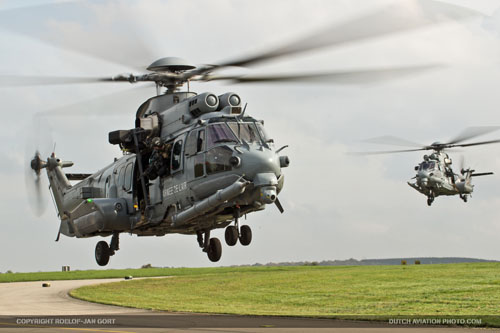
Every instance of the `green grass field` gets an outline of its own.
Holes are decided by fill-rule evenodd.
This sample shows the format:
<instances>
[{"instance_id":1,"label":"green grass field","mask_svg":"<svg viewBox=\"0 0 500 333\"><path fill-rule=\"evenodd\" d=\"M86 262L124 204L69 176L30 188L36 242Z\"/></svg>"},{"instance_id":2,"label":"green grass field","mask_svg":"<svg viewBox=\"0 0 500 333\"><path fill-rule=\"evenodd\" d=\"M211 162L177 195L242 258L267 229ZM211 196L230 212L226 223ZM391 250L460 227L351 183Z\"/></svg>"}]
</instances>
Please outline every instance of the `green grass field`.
<instances>
[{"instance_id":1,"label":"green grass field","mask_svg":"<svg viewBox=\"0 0 500 333\"><path fill-rule=\"evenodd\" d=\"M74 297L94 302L155 310L212 313L255 315L271 315L371 319L375 316L386 318L393 316L427 315L436 316L457 315L483 317L488 316L500 316L500 263L475 263L470 264L417 265L405 266L328 266L223 268L171 270L171 278L135 280L79 288L70 293ZM490 325L499 326L500 322L495 318L482 320Z\"/></svg>"},{"instance_id":2,"label":"green grass field","mask_svg":"<svg viewBox=\"0 0 500 333\"><path fill-rule=\"evenodd\" d=\"M125 276L142 277L178 276L183 275L214 274L218 272L229 272L238 271L238 268L224 267L219 268L156 268L134 269L122 269L100 270L90 270L63 272L41 272L19 273L0 273L0 283L11 282L42 281L69 280L94 279L119 278L124 278Z\"/></svg>"}]
</instances>

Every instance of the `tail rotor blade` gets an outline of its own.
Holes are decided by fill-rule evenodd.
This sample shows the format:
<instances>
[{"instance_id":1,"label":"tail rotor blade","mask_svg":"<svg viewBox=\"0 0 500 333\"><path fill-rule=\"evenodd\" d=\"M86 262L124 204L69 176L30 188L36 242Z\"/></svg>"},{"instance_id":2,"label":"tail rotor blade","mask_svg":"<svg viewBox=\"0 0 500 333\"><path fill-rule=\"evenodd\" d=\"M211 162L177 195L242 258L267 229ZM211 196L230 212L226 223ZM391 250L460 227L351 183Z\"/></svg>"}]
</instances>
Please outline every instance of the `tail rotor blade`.
<instances>
[{"instance_id":1,"label":"tail rotor blade","mask_svg":"<svg viewBox=\"0 0 500 333\"><path fill-rule=\"evenodd\" d=\"M52 136L47 120L41 117L35 116L31 125L27 131L24 166L25 170L25 185L29 204L33 212L36 216L40 216L44 213L47 206L48 192L47 194L48 184L47 178L42 170L45 162L44 159L50 155L52 149Z\"/></svg>"}]
</instances>

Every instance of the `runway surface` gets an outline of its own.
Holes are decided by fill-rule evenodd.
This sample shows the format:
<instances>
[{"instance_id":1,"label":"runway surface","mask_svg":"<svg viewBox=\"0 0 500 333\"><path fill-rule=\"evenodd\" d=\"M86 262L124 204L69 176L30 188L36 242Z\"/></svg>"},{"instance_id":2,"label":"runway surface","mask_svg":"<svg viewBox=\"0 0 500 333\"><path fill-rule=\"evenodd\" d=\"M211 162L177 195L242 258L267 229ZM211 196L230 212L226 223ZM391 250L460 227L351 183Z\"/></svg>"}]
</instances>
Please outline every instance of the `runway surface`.
<instances>
[{"instance_id":1,"label":"runway surface","mask_svg":"<svg viewBox=\"0 0 500 333\"><path fill-rule=\"evenodd\" d=\"M420 327L371 322L273 317L188 314L149 311L90 303L71 298L67 293L72 289L88 285L119 281L124 279L101 279L93 280L49 281L51 286L47 288L42 287L42 282L0 283L0 332L35 332L39 333L52 332L114 332L118 333L137 332L183 332L190 331L203 332L361 332L397 332L404 331L413 333L452 332L477 332L477 329L426 326Z\"/></svg>"}]
</instances>

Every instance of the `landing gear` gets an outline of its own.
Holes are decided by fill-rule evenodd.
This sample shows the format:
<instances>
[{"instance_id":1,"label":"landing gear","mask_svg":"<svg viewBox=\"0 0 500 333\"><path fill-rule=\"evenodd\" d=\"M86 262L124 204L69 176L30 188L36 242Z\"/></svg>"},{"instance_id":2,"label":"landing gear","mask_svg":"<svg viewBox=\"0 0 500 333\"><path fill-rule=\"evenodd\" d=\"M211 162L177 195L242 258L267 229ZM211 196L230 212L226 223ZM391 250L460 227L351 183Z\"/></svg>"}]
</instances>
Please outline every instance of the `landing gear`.
<instances>
[{"instance_id":1,"label":"landing gear","mask_svg":"<svg viewBox=\"0 0 500 333\"><path fill-rule=\"evenodd\" d=\"M246 246L250 244L252 239L252 234L251 229L248 225L244 225L239 228L240 209L237 205L234 210L235 226L227 226L225 233L225 239L228 246L233 246L237 243L238 239L242 245Z\"/></svg>"},{"instance_id":2,"label":"landing gear","mask_svg":"<svg viewBox=\"0 0 500 333\"><path fill-rule=\"evenodd\" d=\"M101 266L105 266L109 263L110 256L114 256L115 252L119 250L119 233L114 233L109 246L105 241L99 241L96 246L95 251L95 257L97 264Z\"/></svg>"},{"instance_id":3,"label":"landing gear","mask_svg":"<svg viewBox=\"0 0 500 333\"><path fill-rule=\"evenodd\" d=\"M468 198L466 194L462 195L460 195L460 198L466 203L468 200Z\"/></svg>"},{"instance_id":4,"label":"landing gear","mask_svg":"<svg viewBox=\"0 0 500 333\"><path fill-rule=\"evenodd\" d=\"M230 246L234 246L237 243L238 239L238 231L237 227L233 226L228 226L225 231L225 238L226 244Z\"/></svg>"},{"instance_id":5,"label":"landing gear","mask_svg":"<svg viewBox=\"0 0 500 333\"><path fill-rule=\"evenodd\" d=\"M239 238L240 242L243 246L247 246L251 243L252 237L252 233L251 228L247 225L242 225L240 229L240 234Z\"/></svg>"},{"instance_id":6,"label":"landing gear","mask_svg":"<svg viewBox=\"0 0 500 333\"><path fill-rule=\"evenodd\" d=\"M199 245L203 250L203 252L206 252L208 257L210 261L215 262L219 261L221 257L222 253L222 248L220 240L217 238L210 238L210 230L208 230L204 232L204 234L200 231L197 232L197 238Z\"/></svg>"},{"instance_id":7,"label":"landing gear","mask_svg":"<svg viewBox=\"0 0 500 333\"><path fill-rule=\"evenodd\" d=\"M105 241L99 241L96 246L95 251L95 258L98 265L103 266L107 265L109 261L110 255L110 249L108 245Z\"/></svg>"},{"instance_id":8,"label":"landing gear","mask_svg":"<svg viewBox=\"0 0 500 333\"><path fill-rule=\"evenodd\" d=\"M209 245L207 250L207 254L210 261L215 262L219 261L221 257L222 251L221 243L218 238L211 238L209 242Z\"/></svg>"},{"instance_id":9,"label":"landing gear","mask_svg":"<svg viewBox=\"0 0 500 333\"><path fill-rule=\"evenodd\" d=\"M433 196L429 196L427 200L428 207L429 206L431 206L434 200L434 197Z\"/></svg>"}]
</instances>

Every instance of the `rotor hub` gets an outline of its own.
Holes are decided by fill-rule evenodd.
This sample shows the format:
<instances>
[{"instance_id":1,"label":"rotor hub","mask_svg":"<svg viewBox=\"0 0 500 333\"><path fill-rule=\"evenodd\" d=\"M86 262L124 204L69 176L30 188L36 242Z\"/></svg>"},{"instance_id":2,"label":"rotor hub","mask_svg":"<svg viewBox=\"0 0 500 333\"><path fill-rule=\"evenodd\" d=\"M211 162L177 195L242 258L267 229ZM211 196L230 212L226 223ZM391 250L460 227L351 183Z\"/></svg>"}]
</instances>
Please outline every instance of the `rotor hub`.
<instances>
[{"instance_id":1,"label":"rotor hub","mask_svg":"<svg viewBox=\"0 0 500 333\"><path fill-rule=\"evenodd\" d=\"M155 61L151 65L147 67L147 70L157 72L169 72L176 73L185 71L190 70L197 67L191 64L187 60L177 57L165 57Z\"/></svg>"}]
</instances>

